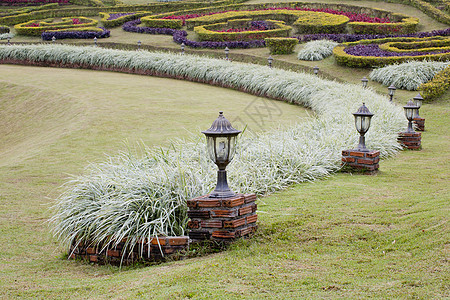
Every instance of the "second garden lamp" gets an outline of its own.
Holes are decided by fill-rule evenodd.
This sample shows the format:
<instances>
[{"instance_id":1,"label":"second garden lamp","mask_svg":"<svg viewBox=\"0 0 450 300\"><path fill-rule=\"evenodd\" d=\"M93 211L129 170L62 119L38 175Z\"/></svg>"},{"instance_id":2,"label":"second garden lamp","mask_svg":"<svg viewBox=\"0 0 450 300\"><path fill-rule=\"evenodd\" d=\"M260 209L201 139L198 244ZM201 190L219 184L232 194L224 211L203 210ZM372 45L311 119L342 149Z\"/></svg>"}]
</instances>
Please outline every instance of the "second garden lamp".
<instances>
[{"instance_id":1,"label":"second garden lamp","mask_svg":"<svg viewBox=\"0 0 450 300\"><path fill-rule=\"evenodd\" d=\"M415 103L411 100L409 100L406 105L407 106L404 106L405 115L408 121L409 121L407 131L405 132L409 133L413 133L415 132L412 125L412 120L413 122L415 112L418 108Z\"/></svg>"},{"instance_id":2,"label":"second garden lamp","mask_svg":"<svg viewBox=\"0 0 450 300\"><path fill-rule=\"evenodd\" d=\"M236 148L237 135L242 132L235 129L227 119L223 116L223 112L219 112L218 118L214 121L209 129L201 132L206 135L207 143L207 148L210 158L218 167L218 173L217 184L213 192L208 196L211 198L225 198L232 197L236 194L228 187L226 172L226 166L230 163L234 156Z\"/></svg>"},{"instance_id":3,"label":"second garden lamp","mask_svg":"<svg viewBox=\"0 0 450 300\"><path fill-rule=\"evenodd\" d=\"M370 126L371 119L373 115L365 105L365 103L363 103L363 105L354 113L353 114L355 118L355 123L357 131L360 133L359 144L356 150L364 152L370 151L366 148L365 143L365 134L368 130Z\"/></svg>"}]
</instances>

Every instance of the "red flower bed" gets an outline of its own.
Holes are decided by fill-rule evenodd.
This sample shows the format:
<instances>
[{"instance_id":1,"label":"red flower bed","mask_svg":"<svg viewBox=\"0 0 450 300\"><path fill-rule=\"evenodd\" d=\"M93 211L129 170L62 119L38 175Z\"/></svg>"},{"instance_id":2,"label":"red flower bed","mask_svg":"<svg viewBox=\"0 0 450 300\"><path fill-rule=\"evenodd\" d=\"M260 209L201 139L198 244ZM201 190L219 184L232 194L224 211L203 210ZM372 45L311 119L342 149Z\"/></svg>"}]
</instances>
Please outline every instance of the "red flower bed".
<instances>
[{"instance_id":1,"label":"red flower bed","mask_svg":"<svg viewBox=\"0 0 450 300\"><path fill-rule=\"evenodd\" d=\"M334 10L326 8L322 9L307 8L295 7L296 8L288 7L281 7L283 8L275 7L269 7L271 8L258 9L250 10L248 11L269 10L297 10L306 11L323 12L331 14L342 15L347 16L350 20L350 22L357 22L380 23L390 23L389 18L383 18L371 17L366 14L358 14L349 12ZM208 13L200 14L175 15L163 17L162 19L179 19L183 20L183 25L185 25L185 20L188 19L195 18L207 15L219 14L231 11L237 11L235 10L230 10L228 11L212 12Z\"/></svg>"}]
</instances>

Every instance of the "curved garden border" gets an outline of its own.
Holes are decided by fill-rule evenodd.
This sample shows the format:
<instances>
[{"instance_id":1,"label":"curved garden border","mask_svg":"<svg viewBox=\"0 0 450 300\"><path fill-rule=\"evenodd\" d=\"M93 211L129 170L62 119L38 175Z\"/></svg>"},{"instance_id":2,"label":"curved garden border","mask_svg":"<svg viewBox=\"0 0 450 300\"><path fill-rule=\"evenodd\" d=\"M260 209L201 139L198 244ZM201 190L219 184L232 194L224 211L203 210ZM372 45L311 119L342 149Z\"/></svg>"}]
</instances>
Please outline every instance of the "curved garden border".
<instances>
[{"instance_id":1,"label":"curved garden border","mask_svg":"<svg viewBox=\"0 0 450 300\"><path fill-rule=\"evenodd\" d=\"M396 134L405 128L406 122L401 108L391 104L386 97L352 84L343 84L321 79L314 75L302 74L253 65L244 65L194 56L140 51L124 51L87 47L78 47L63 45L26 45L22 46L0 46L0 62L32 65L106 70L174 78L232 88L253 94L291 102L311 108L318 115L315 119L293 127L241 140L239 154L230 166L230 183L238 192L263 194L273 192L295 183L313 180L327 176L340 168L341 151L357 143L357 133L354 128L352 112L361 106L361 98L375 115L371 129L367 136L368 148L380 150L383 157L391 155L400 149ZM108 162L93 167L90 174L75 179L58 201L52 221L56 236L68 246L82 242L93 242L99 245L118 245L126 236L129 248L141 240L162 234L159 227L151 227L150 224L166 224L165 218L136 223L127 219L138 214L143 220L151 217L146 207L155 201L168 203L177 214L185 210L185 200L207 193L214 186L215 170L208 158L203 140L195 139L190 142L180 142L167 149L146 149L144 157L137 158L127 154L112 159ZM110 217L101 211L120 211L124 204L127 208L127 215L117 219L113 226L101 226ZM183 235L184 231L182 221L166 235ZM104 196L93 196L85 187L95 185ZM108 174L114 176L114 190L103 176ZM133 191L131 198L125 197L124 189ZM89 223L89 229L84 226Z\"/></svg>"}]
</instances>

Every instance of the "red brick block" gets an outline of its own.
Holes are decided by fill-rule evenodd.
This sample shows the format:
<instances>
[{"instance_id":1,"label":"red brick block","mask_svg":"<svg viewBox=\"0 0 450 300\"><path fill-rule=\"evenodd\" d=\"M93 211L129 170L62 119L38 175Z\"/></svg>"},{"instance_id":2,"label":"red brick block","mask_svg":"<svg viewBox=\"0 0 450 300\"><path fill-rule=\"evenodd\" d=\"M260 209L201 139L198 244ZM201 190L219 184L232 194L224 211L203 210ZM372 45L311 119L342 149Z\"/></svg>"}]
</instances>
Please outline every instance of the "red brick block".
<instances>
[{"instance_id":1,"label":"red brick block","mask_svg":"<svg viewBox=\"0 0 450 300\"><path fill-rule=\"evenodd\" d=\"M106 255L110 257L120 257L120 251L116 250L107 250L107 251Z\"/></svg>"},{"instance_id":2,"label":"red brick block","mask_svg":"<svg viewBox=\"0 0 450 300\"><path fill-rule=\"evenodd\" d=\"M239 196L239 197L232 198L230 199L226 199L222 200L222 206L225 207L234 207L238 206L243 205L245 200L243 196Z\"/></svg>"},{"instance_id":3,"label":"red brick block","mask_svg":"<svg viewBox=\"0 0 450 300\"><path fill-rule=\"evenodd\" d=\"M349 156L350 152L349 150L343 150L342 152L342 156Z\"/></svg>"},{"instance_id":4,"label":"red brick block","mask_svg":"<svg viewBox=\"0 0 450 300\"><path fill-rule=\"evenodd\" d=\"M234 231L215 231L212 233L212 237L216 238L220 238L231 239L236 237L236 232Z\"/></svg>"},{"instance_id":5,"label":"red brick block","mask_svg":"<svg viewBox=\"0 0 450 300\"><path fill-rule=\"evenodd\" d=\"M357 159L357 163L361 164L365 164L370 165L374 164L374 160L370 159L367 159L359 158Z\"/></svg>"},{"instance_id":6,"label":"red brick block","mask_svg":"<svg viewBox=\"0 0 450 300\"><path fill-rule=\"evenodd\" d=\"M153 245L166 245L166 237L155 237L151 239L150 242Z\"/></svg>"},{"instance_id":7,"label":"red brick block","mask_svg":"<svg viewBox=\"0 0 450 300\"><path fill-rule=\"evenodd\" d=\"M220 220L202 220L201 223L200 222L202 228L222 228L223 226L223 222Z\"/></svg>"},{"instance_id":8,"label":"red brick block","mask_svg":"<svg viewBox=\"0 0 450 300\"><path fill-rule=\"evenodd\" d=\"M188 243L188 237L182 236L180 237L169 237L167 238L168 242L168 244L172 246L176 246L187 245Z\"/></svg>"},{"instance_id":9,"label":"red brick block","mask_svg":"<svg viewBox=\"0 0 450 300\"><path fill-rule=\"evenodd\" d=\"M191 229L198 229L200 225L199 222L200 221L194 220L195 221L191 220L189 221L188 222L187 227Z\"/></svg>"},{"instance_id":10,"label":"red brick block","mask_svg":"<svg viewBox=\"0 0 450 300\"><path fill-rule=\"evenodd\" d=\"M197 200L187 200L187 206L190 208L196 208L197 206Z\"/></svg>"},{"instance_id":11,"label":"red brick block","mask_svg":"<svg viewBox=\"0 0 450 300\"><path fill-rule=\"evenodd\" d=\"M230 221L225 221L223 222L224 228L236 228L242 226L246 224L246 219L245 217L243 218Z\"/></svg>"},{"instance_id":12,"label":"red brick block","mask_svg":"<svg viewBox=\"0 0 450 300\"><path fill-rule=\"evenodd\" d=\"M380 151L373 151L366 153L366 157L368 158L372 158L379 157L380 153Z\"/></svg>"},{"instance_id":13,"label":"red brick block","mask_svg":"<svg viewBox=\"0 0 450 300\"><path fill-rule=\"evenodd\" d=\"M89 261L92 262L97 262L98 260L98 256L96 255L89 255Z\"/></svg>"},{"instance_id":14,"label":"red brick block","mask_svg":"<svg viewBox=\"0 0 450 300\"><path fill-rule=\"evenodd\" d=\"M239 209L239 215L243 215L248 214L253 212L253 206L251 205L249 206L247 206Z\"/></svg>"},{"instance_id":15,"label":"red brick block","mask_svg":"<svg viewBox=\"0 0 450 300\"><path fill-rule=\"evenodd\" d=\"M245 194L244 196L244 200L246 204L252 202L256 201L256 194Z\"/></svg>"},{"instance_id":16,"label":"red brick block","mask_svg":"<svg viewBox=\"0 0 450 300\"><path fill-rule=\"evenodd\" d=\"M247 222L248 224L253 223L257 221L257 215L251 215L253 216L249 216L245 219L247 219Z\"/></svg>"},{"instance_id":17,"label":"red brick block","mask_svg":"<svg viewBox=\"0 0 450 300\"><path fill-rule=\"evenodd\" d=\"M354 150L351 150L350 152L350 156L364 157L365 155L365 153L363 152L358 151Z\"/></svg>"},{"instance_id":18,"label":"red brick block","mask_svg":"<svg viewBox=\"0 0 450 300\"><path fill-rule=\"evenodd\" d=\"M240 232L240 236L244 236L252 233L253 231L253 227L246 227L248 228L241 229Z\"/></svg>"},{"instance_id":19,"label":"red brick block","mask_svg":"<svg viewBox=\"0 0 450 300\"><path fill-rule=\"evenodd\" d=\"M208 208L216 207L220 207L221 205L220 200L212 199L205 199L201 200L198 200L197 203L197 207Z\"/></svg>"},{"instance_id":20,"label":"red brick block","mask_svg":"<svg viewBox=\"0 0 450 300\"><path fill-rule=\"evenodd\" d=\"M208 211L197 211L193 210L195 211L188 211L188 217L192 219L193 218L197 218L206 219L210 218L210 212Z\"/></svg>"},{"instance_id":21,"label":"red brick block","mask_svg":"<svg viewBox=\"0 0 450 300\"><path fill-rule=\"evenodd\" d=\"M86 253L89 254L96 254L96 250L94 248L90 247L86 248Z\"/></svg>"},{"instance_id":22,"label":"red brick block","mask_svg":"<svg viewBox=\"0 0 450 300\"><path fill-rule=\"evenodd\" d=\"M373 161L374 164L378 164L380 159L379 157L376 157Z\"/></svg>"},{"instance_id":23,"label":"red brick block","mask_svg":"<svg viewBox=\"0 0 450 300\"><path fill-rule=\"evenodd\" d=\"M342 157L342 162L352 163L355 162L355 158L351 157Z\"/></svg>"},{"instance_id":24,"label":"red brick block","mask_svg":"<svg viewBox=\"0 0 450 300\"><path fill-rule=\"evenodd\" d=\"M214 218L232 218L237 216L238 214L238 213L237 209L233 209L229 210L212 210L211 212L211 216Z\"/></svg>"}]
</instances>

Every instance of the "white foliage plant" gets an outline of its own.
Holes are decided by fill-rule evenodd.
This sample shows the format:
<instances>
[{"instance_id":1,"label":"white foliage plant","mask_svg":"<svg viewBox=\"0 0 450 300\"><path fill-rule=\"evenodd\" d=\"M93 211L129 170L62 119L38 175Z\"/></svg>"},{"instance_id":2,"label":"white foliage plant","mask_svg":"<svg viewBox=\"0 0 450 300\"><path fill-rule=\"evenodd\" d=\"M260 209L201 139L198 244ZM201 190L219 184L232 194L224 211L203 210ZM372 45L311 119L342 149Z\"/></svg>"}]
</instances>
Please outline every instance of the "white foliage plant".
<instances>
[{"instance_id":1,"label":"white foliage plant","mask_svg":"<svg viewBox=\"0 0 450 300\"><path fill-rule=\"evenodd\" d=\"M327 40L318 40L314 41L310 41L305 44L298 54L298 60L316 61L321 60L328 57L332 55L334 47L338 45L339 43L333 41Z\"/></svg>"},{"instance_id":2,"label":"white foliage plant","mask_svg":"<svg viewBox=\"0 0 450 300\"><path fill-rule=\"evenodd\" d=\"M352 84L346 84L321 79L317 76L254 65L235 63L196 56L140 51L128 51L61 45L18 45L14 46L0 46L0 59L11 59L95 65L101 67L123 67L139 70L150 70L173 76L184 76L192 80L217 83L276 99L280 99L309 108L315 113L314 117L302 123L280 130L241 137L235 158L228 168L229 182L233 190L242 193L268 194L294 184L323 178L340 169L342 150L356 147L358 140L353 114L363 102L375 114L366 140L368 148L381 151L381 157L390 156L400 149L396 135L407 126L401 108L389 103L386 97ZM126 247L132 248L140 240L160 235L184 235L187 218L185 200L208 193L214 188L216 179L216 167L208 158L204 137L199 134L185 141L176 141L164 148L154 148L140 147L141 151L130 150L109 158L106 162L89 166L84 175L75 177L65 185L65 191L57 200L51 221L53 233L66 246L83 242L110 248L126 238Z\"/></svg>"},{"instance_id":3,"label":"white foliage plant","mask_svg":"<svg viewBox=\"0 0 450 300\"><path fill-rule=\"evenodd\" d=\"M450 62L420 61L412 61L404 63L391 65L373 70L370 74L370 79L386 86L394 85L397 89L416 90L422 84L432 80L435 75L447 67L450 63Z\"/></svg>"}]
</instances>

